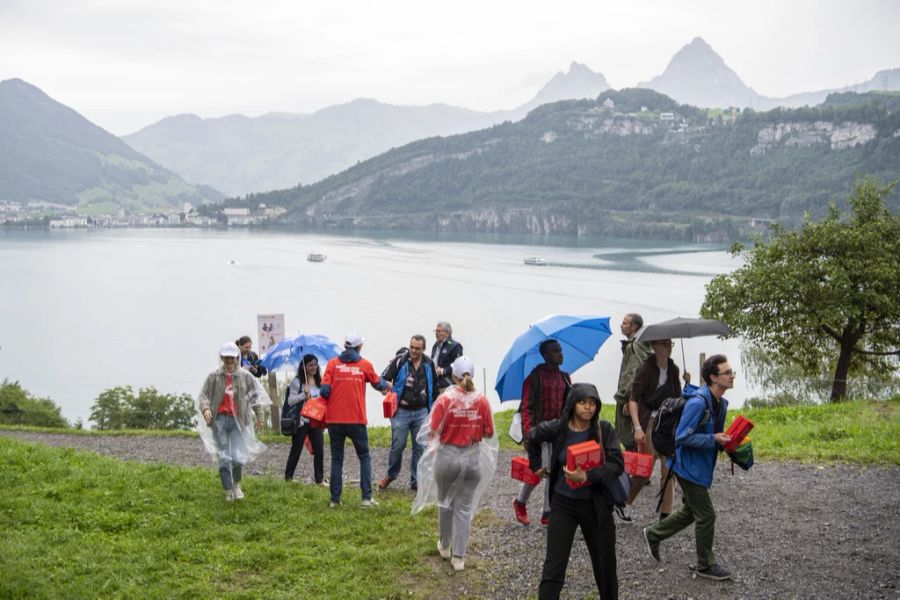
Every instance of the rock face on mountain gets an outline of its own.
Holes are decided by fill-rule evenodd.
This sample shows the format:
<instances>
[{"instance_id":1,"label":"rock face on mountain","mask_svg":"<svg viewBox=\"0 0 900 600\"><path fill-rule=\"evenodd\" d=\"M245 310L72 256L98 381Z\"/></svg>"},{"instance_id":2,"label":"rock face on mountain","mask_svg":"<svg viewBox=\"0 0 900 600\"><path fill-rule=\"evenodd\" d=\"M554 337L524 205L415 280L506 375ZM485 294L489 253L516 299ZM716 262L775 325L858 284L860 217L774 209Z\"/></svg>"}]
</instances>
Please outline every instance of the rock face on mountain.
<instances>
[{"instance_id":1,"label":"rock face on mountain","mask_svg":"<svg viewBox=\"0 0 900 600\"><path fill-rule=\"evenodd\" d=\"M309 115L274 113L252 118L240 115L204 120L194 115L181 115L168 118L123 138L129 145L192 181L208 184L232 196L310 184L390 149L416 140L457 134L480 129L506 121L518 121L537 105L564 99L594 98L609 87L603 75L573 62L567 73L558 72L530 102L509 111L481 112L440 104L425 106L395 106L364 98L326 108Z\"/></svg>"},{"instance_id":2,"label":"rock face on mountain","mask_svg":"<svg viewBox=\"0 0 900 600\"><path fill-rule=\"evenodd\" d=\"M831 200L846 198L860 173L891 181L900 176L900 113L887 108L892 97L871 94L856 104L723 115L684 105L646 88L603 92L596 100L564 101L538 107L523 120L457 136L422 140L387 152L310 186L255 196L252 201L287 207L285 224L302 227L613 235L719 241L751 232L762 232L772 220L796 225L807 211L821 216ZM900 209L900 193L888 201L892 211Z\"/></svg>"},{"instance_id":3,"label":"rock face on mountain","mask_svg":"<svg viewBox=\"0 0 900 600\"><path fill-rule=\"evenodd\" d=\"M655 90L685 104L702 107L738 107L753 106L758 94L744 83L740 78L702 38L696 38L676 53L662 74L638 86Z\"/></svg>"},{"instance_id":4,"label":"rock face on mountain","mask_svg":"<svg viewBox=\"0 0 900 600\"><path fill-rule=\"evenodd\" d=\"M197 188L153 162L101 128L93 124L73 110L57 102L36 87L16 78L0 82L0 200L21 202L38 201L74 206L87 212L115 213L121 208L129 212L181 206L184 202L198 203L222 199L215 190Z\"/></svg>"}]
</instances>

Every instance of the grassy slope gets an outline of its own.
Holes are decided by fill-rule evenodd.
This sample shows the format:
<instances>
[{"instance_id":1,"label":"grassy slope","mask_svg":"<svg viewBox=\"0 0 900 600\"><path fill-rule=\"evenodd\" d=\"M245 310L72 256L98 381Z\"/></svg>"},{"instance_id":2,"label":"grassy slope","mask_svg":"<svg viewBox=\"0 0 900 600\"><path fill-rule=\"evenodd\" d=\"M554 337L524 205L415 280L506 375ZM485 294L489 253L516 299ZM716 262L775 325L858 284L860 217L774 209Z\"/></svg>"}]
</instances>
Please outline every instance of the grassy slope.
<instances>
[{"instance_id":1,"label":"grassy slope","mask_svg":"<svg viewBox=\"0 0 900 600\"><path fill-rule=\"evenodd\" d=\"M72 450L51 448L0 438L0 573L0 597L221 597L226 596L254 598L331 597L383 597L401 593L399 577L414 577L428 567L419 558L434 551L435 515L409 517L409 500L385 498L378 509L367 511L352 503L334 511L327 508L328 491L324 488L287 484L275 478L252 477L245 484L248 500L227 505L209 470L125 462Z\"/></svg>"}]
</instances>

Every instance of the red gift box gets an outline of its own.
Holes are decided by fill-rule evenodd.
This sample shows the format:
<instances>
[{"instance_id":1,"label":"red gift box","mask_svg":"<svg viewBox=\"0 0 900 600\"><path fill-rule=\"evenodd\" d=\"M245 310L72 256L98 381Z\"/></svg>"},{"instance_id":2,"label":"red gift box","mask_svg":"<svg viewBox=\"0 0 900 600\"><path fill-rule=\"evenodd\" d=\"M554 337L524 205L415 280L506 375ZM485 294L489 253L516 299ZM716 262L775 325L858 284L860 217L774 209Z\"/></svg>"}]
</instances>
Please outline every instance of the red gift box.
<instances>
[{"instance_id":1,"label":"red gift box","mask_svg":"<svg viewBox=\"0 0 900 600\"><path fill-rule=\"evenodd\" d=\"M572 445L567 448L567 462L566 466L570 471L580 467L586 472L594 468L604 465L604 456L602 447L595 441L592 440ZM575 489L591 485L588 481L580 483L576 483L566 478L566 483L571 487Z\"/></svg>"},{"instance_id":2,"label":"red gift box","mask_svg":"<svg viewBox=\"0 0 900 600\"><path fill-rule=\"evenodd\" d=\"M521 456L517 456L512 459L511 468L511 478L521 481L530 485L537 485L540 481L540 477L531 470L528 459Z\"/></svg>"},{"instance_id":3,"label":"red gift box","mask_svg":"<svg viewBox=\"0 0 900 600\"><path fill-rule=\"evenodd\" d=\"M320 397L315 397L307 400L304 405L301 411L301 415L310 420L311 427L315 427L325 421L327 406L325 402Z\"/></svg>"},{"instance_id":4,"label":"red gift box","mask_svg":"<svg viewBox=\"0 0 900 600\"><path fill-rule=\"evenodd\" d=\"M398 401L396 393L392 391L385 396L383 400L383 414L385 418L392 418L395 414L397 410L398 405Z\"/></svg>"},{"instance_id":5,"label":"red gift box","mask_svg":"<svg viewBox=\"0 0 900 600\"><path fill-rule=\"evenodd\" d=\"M726 433L733 439L723 448L728 452L732 452L738 447L754 426L753 422L739 414L726 431Z\"/></svg>"},{"instance_id":6,"label":"red gift box","mask_svg":"<svg viewBox=\"0 0 900 600\"><path fill-rule=\"evenodd\" d=\"M654 458L652 454L647 454L638 452L624 451L623 454L624 459L625 471L632 476L644 478L651 478L653 470Z\"/></svg>"}]
</instances>

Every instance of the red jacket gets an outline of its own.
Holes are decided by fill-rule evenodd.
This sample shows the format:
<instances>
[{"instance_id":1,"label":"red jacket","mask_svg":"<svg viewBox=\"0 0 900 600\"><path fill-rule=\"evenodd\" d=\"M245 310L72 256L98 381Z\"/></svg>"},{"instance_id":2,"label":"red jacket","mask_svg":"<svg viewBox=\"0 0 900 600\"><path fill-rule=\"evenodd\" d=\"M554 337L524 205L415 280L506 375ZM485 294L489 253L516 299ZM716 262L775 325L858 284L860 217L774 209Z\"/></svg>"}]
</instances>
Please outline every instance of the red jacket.
<instances>
[{"instance_id":1,"label":"red jacket","mask_svg":"<svg viewBox=\"0 0 900 600\"><path fill-rule=\"evenodd\" d=\"M376 372L370 362L362 358L355 362L343 362L340 356L332 359L327 364L322 380L322 393L327 399L326 424L367 424L365 389L366 381L377 388L383 387L382 380Z\"/></svg>"}]
</instances>

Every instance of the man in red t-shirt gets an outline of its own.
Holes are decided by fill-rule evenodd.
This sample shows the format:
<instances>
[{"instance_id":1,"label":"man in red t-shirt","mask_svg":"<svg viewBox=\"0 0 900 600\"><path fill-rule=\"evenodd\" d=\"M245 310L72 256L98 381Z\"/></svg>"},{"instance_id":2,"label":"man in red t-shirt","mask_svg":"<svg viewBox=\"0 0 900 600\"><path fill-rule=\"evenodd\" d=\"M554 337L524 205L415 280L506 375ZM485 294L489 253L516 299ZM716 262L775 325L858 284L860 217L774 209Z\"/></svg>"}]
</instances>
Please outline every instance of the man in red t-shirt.
<instances>
[{"instance_id":1,"label":"man in red t-shirt","mask_svg":"<svg viewBox=\"0 0 900 600\"><path fill-rule=\"evenodd\" d=\"M329 361L322 378L321 395L328 402L325 420L328 429L331 454L330 507L334 508L341 504L344 451L345 439L350 437L360 462L360 483L363 507L376 506L377 502L372 499L371 483L372 479L371 460L368 443L365 391L366 382L384 394L391 388L375 371L371 363L361 357L360 352L364 340L358 332L352 331L345 336L344 352Z\"/></svg>"}]
</instances>

